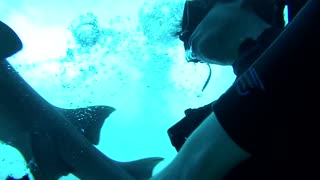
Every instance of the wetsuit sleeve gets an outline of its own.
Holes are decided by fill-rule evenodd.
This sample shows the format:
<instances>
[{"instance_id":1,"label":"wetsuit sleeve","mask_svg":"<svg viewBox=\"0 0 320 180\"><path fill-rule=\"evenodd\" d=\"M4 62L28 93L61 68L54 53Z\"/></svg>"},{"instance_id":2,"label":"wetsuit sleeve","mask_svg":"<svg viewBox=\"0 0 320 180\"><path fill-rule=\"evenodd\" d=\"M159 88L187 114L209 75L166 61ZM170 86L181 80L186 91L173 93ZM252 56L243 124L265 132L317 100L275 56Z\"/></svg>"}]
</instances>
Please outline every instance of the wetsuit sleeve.
<instances>
[{"instance_id":1,"label":"wetsuit sleeve","mask_svg":"<svg viewBox=\"0 0 320 180\"><path fill-rule=\"evenodd\" d=\"M215 113L221 125L235 142L246 151L254 155L270 154L275 149L271 149L276 146L283 150L285 143L287 118L285 117L287 112L281 111L279 106L286 106L280 92L273 92L272 90L273 86L278 86L282 83L279 82L270 86L263 82L257 71L253 66L240 77L212 106L212 109Z\"/></svg>"},{"instance_id":2,"label":"wetsuit sleeve","mask_svg":"<svg viewBox=\"0 0 320 180\"><path fill-rule=\"evenodd\" d=\"M287 130L288 126L294 119L302 120L299 118L309 114L310 109L306 108L313 84L310 78L315 77L313 72L310 68L310 62L314 57L318 56L318 50L316 50L312 42L319 42L319 27L314 25L313 19L319 18L320 12L318 12L319 5L319 1L310 1L305 7L271 45L248 70L244 72L230 88L212 105L212 109L216 115L221 125L235 142L246 151L254 155L259 155L267 157L281 157L287 154Z\"/></svg>"}]
</instances>

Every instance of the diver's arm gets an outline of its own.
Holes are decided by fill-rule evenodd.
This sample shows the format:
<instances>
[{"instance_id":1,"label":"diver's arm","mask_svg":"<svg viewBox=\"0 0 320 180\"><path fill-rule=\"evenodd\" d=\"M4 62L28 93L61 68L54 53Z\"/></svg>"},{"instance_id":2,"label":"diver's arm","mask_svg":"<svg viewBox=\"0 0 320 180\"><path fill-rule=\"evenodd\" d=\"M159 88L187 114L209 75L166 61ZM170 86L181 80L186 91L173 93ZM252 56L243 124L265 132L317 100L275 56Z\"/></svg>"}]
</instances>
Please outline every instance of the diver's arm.
<instances>
[{"instance_id":1,"label":"diver's arm","mask_svg":"<svg viewBox=\"0 0 320 180\"><path fill-rule=\"evenodd\" d=\"M212 112L197 129L193 132L175 158L166 168L152 178L152 180L181 179L181 180L196 179L222 179L225 174L230 170L237 165L251 156L251 155L239 147L228 135L218 121L216 115Z\"/></svg>"}]
</instances>

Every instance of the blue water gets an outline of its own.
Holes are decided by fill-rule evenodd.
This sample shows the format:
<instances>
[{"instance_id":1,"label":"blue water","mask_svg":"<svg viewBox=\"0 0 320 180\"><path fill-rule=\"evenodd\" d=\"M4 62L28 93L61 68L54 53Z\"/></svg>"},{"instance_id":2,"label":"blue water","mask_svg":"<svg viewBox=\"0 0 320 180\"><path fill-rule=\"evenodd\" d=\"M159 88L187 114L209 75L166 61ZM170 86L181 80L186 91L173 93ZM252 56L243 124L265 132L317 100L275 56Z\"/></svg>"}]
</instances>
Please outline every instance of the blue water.
<instances>
[{"instance_id":1,"label":"blue water","mask_svg":"<svg viewBox=\"0 0 320 180\"><path fill-rule=\"evenodd\" d=\"M235 78L231 67L211 65L212 71L212 77L206 89L201 91L209 72L208 66L203 64L186 63L182 41L171 35L179 30L179 25L182 14L184 0L119 0L115 1L97 0L93 1L85 0L80 1L72 0L67 1L57 0L6 0L0 2L0 20L12 27L21 38L24 44L24 49L8 60L26 81L42 96L51 103L57 106L65 108L74 108L92 105L108 105L116 108L115 112L107 119L102 129L100 143L97 148L111 158L120 161L128 161L151 156L159 156L167 158L155 168L155 173L163 168L176 154L166 133L167 129L182 118L185 109L199 107L215 100L231 85ZM29 171L23 158L17 150L0 142L0 179L4 179L8 175L20 177ZM70 174L60 179L78 179Z\"/></svg>"}]
</instances>

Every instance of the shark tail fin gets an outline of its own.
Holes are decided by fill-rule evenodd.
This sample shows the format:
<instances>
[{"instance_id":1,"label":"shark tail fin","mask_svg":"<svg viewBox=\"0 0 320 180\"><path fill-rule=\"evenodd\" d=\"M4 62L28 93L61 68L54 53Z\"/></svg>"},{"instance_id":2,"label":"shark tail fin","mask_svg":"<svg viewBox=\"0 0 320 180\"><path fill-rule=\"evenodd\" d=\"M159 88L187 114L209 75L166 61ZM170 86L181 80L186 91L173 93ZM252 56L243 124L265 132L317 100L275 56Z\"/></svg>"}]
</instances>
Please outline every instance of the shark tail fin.
<instances>
[{"instance_id":1,"label":"shark tail fin","mask_svg":"<svg viewBox=\"0 0 320 180\"><path fill-rule=\"evenodd\" d=\"M117 162L119 166L123 168L130 174L137 179L146 180L150 179L151 178L154 167L164 159L160 157L149 157L151 158L146 158L128 162Z\"/></svg>"},{"instance_id":2,"label":"shark tail fin","mask_svg":"<svg viewBox=\"0 0 320 180\"><path fill-rule=\"evenodd\" d=\"M81 132L92 144L96 145L99 143L100 137L100 132L103 124L106 118L114 111L115 111L115 108L108 106L90 106L90 107L74 109L63 109L59 108L66 118L70 120L72 124L76 126Z\"/></svg>"}]
</instances>

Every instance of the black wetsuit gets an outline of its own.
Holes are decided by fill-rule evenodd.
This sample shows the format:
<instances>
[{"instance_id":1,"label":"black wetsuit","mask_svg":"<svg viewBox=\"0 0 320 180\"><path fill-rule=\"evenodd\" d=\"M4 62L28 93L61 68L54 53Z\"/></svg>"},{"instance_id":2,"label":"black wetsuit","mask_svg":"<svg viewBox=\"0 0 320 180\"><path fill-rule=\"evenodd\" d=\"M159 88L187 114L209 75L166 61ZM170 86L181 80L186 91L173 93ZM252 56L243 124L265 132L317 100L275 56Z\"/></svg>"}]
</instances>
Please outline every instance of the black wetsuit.
<instances>
[{"instance_id":1,"label":"black wetsuit","mask_svg":"<svg viewBox=\"0 0 320 180\"><path fill-rule=\"evenodd\" d=\"M288 92L290 87L282 83L282 80L267 87L257 71L252 65L270 45L281 32L281 29L272 27L266 30L255 40L248 39L239 47L240 56L232 66L237 78L233 85L211 106L217 117L219 122L226 131L238 145L253 155L253 157L243 162L231 171L225 178L227 180L246 179L244 180L279 179L275 174L281 174L274 171L279 171L284 164L279 162L279 157L285 158L286 151L287 118L280 114L282 110L277 107L281 104L287 106L284 101L279 104L278 100L284 98L283 94L279 92L274 93L269 91L275 87L281 89L280 83L285 87L284 93ZM279 147L283 152L277 156L276 161L273 150L268 149L268 147ZM271 69L266 68L262 73L266 74L273 73ZM279 69L280 74L274 73L278 75L285 73L285 69ZM266 77L271 79L275 77L267 75ZM280 165L275 168L274 164ZM284 118L279 121L279 117Z\"/></svg>"},{"instance_id":2,"label":"black wetsuit","mask_svg":"<svg viewBox=\"0 0 320 180\"><path fill-rule=\"evenodd\" d=\"M227 179L289 179L288 175L295 172L288 172L291 167L289 163L296 157L289 157L288 139L289 135L288 130L289 126L296 122L302 122L301 125L308 124L308 114L313 114L312 110L312 106L308 101L312 100L314 96L312 92L314 81L317 77L313 68L316 65L311 61L318 57L320 37L319 35L320 31L319 24L315 20L320 18L320 2L316 0L310 0L305 7L280 35L279 37L236 81L216 102L212 104L212 109L215 113L219 122L229 135L238 145L254 156L241 164L228 174ZM300 142L297 138L296 145L301 147L304 142Z\"/></svg>"},{"instance_id":3,"label":"black wetsuit","mask_svg":"<svg viewBox=\"0 0 320 180\"><path fill-rule=\"evenodd\" d=\"M248 131L246 126L242 126L246 123L243 122L246 116L252 116L255 114L257 119L261 116L267 118L265 115L260 115L261 111L258 111L246 104L237 105L237 97L232 96L237 96L236 92L231 88L216 101L205 106L195 109L187 109L185 112L185 117L180 121L168 130L171 141L178 152L187 138L213 110L217 115L218 119L227 132L233 134L241 140L234 139L241 147L243 146L241 141L246 140L249 136L256 135L256 132ZM243 73L247 78L247 74L252 74L252 72L246 72L249 68L275 39L280 34L281 29L273 27L267 29L259 36L257 40L248 39L242 43L239 49L239 57L232 66L235 74L237 77L236 81L232 87L236 87L240 84L244 84L242 79L248 79L241 76ZM261 163L263 160L254 156L240 165L227 175L226 179L256 179L258 174L262 174L264 170L271 171L264 166L270 166L270 164ZM265 105L261 108L268 111L268 106L273 106L265 101L256 99L256 97L260 92L254 92L250 95L255 107L260 106L259 102ZM254 130L260 131L265 127L259 127L253 122L246 121ZM237 114L239 110L240 112L247 113L241 116ZM240 136L240 135L245 133L244 137ZM248 101L242 99L238 101ZM228 117L224 117L227 115L231 115ZM240 90L245 88L240 87ZM234 113L230 111L236 111Z\"/></svg>"},{"instance_id":4,"label":"black wetsuit","mask_svg":"<svg viewBox=\"0 0 320 180\"><path fill-rule=\"evenodd\" d=\"M254 156L246 161L245 161L232 170L226 177L227 180L280 179L288 179L289 160L288 153L288 126L295 121L305 121L309 118L308 114L313 114L309 104L307 101L312 98L312 91L314 82L312 78L316 77L313 67L316 67L313 61L318 55L319 51L320 33L319 25L316 19L320 19L320 2L316 0L310 0L293 21L289 24L275 41L273 41L279 32L277 29L268 29L259 37L257 41L247 40L240 49L242 56L233 64L234 71L238 76L236 82L216 101L199 109L190 109L186 111L186 117L168 130L169 136L173 145L178 151L183 144L183 140L189 136L188 132L192 132L192 128L197 127L207 115L214 111L221 125L234 141L242 148ZM302 141L296 140L299 146L304 143ZM308 124L307 121L301 124Z\"/></svg>"}]
</instances>

